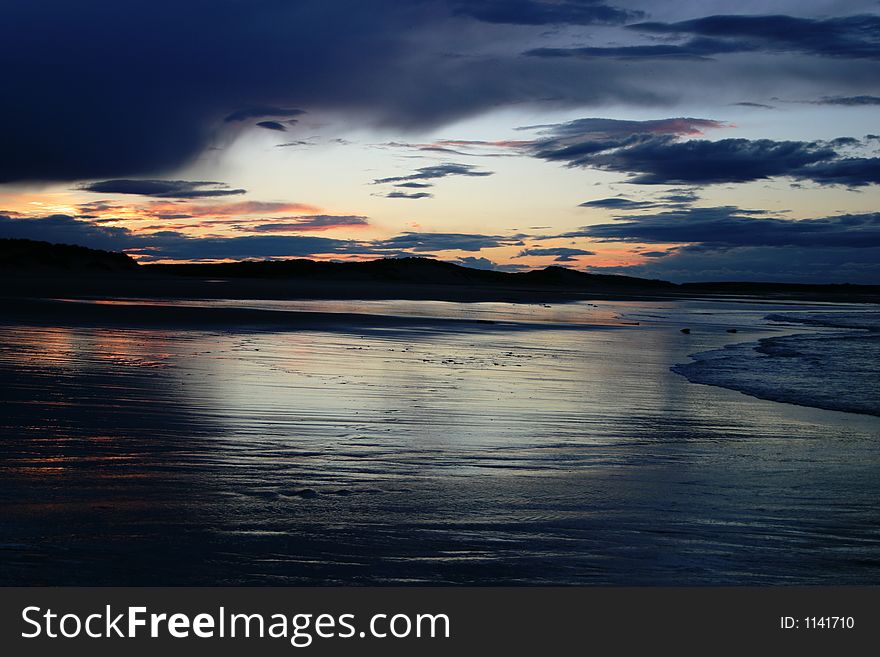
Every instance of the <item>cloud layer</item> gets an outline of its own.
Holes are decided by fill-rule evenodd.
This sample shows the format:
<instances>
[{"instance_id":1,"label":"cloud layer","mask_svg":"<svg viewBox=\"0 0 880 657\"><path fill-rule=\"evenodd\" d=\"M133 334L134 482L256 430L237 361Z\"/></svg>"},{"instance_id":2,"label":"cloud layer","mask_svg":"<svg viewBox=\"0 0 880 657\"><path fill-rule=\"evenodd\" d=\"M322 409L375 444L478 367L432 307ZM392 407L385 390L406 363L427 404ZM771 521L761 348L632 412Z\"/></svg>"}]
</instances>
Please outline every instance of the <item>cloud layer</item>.
<instances>
[{"instance_id":1,"label":"cloud layer","mask_svg":"<svg viewBox=\"0 0 880 657\"><path fill-rule=\"evenodd\" d=\"M862 96L878 95L878 16L865 15L819 18L784 16L710 16L670 22L644 22L640 11L595 0L342 0L128 0L123 11L111 0L11 0L5 4L0 29L0 64L4 72L4 99L0 112L0 182L63 181L157 177L184 166L213 144L223 143L225 131L252 124L281 131L306 110L344 115L355 124L407 130L437 126L497 108L518 106L587 107L613 103L657 107L732 92L741 100L751 91L784 86L789 79L814 96L854 97L854 79ZM571 49L553 30L582 29L589 45ZM770 67L736 58L768 54L790 58ZM632 67L633 57L665 58L658 66ZM825 60L819 65L799 61L803 53ZM704 58L719 60L706 69Z\"/></svg>"},{"instance_id":2,"label":"cloud layer","mask_svg":"<svg viewBox=\"0 0 880 657\"><path fill-rule=\"evenodd\" d=\"M825 184L836 184L854 187L880 183L880 158L842 155L838 147L860 143L857 139L836 140L832 142L733 138L713 140L703 139L681 139L682 136L698 134L702 129L726 127L722 123L704 119L683 118L648 121L621 121L591 118L542 128L546 136L535 140L526 148L533 156L550 161L559 161L573 167L595 168L630 175L628 182L636 184L687 184L698 185L745 182L775 177L785 177Z\"/></svg>"}]
</instances>

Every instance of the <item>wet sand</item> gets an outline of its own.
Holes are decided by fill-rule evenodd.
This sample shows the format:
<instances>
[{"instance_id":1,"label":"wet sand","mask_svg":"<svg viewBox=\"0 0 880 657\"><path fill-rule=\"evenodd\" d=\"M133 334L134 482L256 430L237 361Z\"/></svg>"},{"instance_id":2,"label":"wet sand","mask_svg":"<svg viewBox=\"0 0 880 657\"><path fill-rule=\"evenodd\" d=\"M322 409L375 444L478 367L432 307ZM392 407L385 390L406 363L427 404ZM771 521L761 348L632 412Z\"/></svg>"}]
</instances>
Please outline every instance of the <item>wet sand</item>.
<instances>
[{"instance_id":1,"label":"wet sand","mask_svg":"<svg viewBox=\"0 0 880 657\"><path fill-rule=\"evenodd\" d=\"M812 328L775 327L762 319L781 308L768 304L652 301L543 306L369 305L231 303L225 308L97 304L60 314L57 306L24 303L0 325L0 430L2 457L0 548L3 584L658 584L880 584L880 419L760 400L729 390L692 383L669 370L693 353Z\"/></svg>"}]
</instances>

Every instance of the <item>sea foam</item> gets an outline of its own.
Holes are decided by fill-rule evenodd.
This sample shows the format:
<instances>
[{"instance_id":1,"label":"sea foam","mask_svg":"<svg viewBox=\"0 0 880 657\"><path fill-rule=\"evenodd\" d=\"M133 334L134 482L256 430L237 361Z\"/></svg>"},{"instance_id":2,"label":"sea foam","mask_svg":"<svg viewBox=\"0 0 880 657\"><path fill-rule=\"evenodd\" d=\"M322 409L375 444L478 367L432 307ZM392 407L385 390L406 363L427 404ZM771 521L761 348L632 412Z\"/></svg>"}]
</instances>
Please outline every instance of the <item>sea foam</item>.
<instances>
[{"instance_id":1,"label":"sea foam","mask_svg":"<svg viewBox=\"0 0 880 657\"><path fill-rule=\"evenodd\" d=\"M814 330L808 333L766 338L757 342L732 344L722 349L693 354L693 363L673 365L672 370L693 382L736 390L758 398L826 409L880 416L880 314L869 312L842 313L783 313L766 316L769 321L802 325Z\"/></svg>"}]
</instances>

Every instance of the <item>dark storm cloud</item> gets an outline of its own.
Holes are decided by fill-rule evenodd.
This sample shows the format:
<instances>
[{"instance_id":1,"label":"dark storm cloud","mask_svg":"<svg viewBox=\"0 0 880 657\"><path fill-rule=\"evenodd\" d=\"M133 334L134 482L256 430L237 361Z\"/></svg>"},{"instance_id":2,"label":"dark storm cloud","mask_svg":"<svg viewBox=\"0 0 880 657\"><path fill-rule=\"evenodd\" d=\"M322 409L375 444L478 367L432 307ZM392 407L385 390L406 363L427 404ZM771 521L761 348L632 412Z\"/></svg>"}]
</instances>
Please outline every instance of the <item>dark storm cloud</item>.
<instances>
[{"instance_id":1,"label":"dark storm cloud","mask_svg":"<svg viewBox=\"0 0 880 657\"><path fill-rule=\"evenodd\" d=\"M0 25L0 67L3 71L3 101L0 107L0 182L80 180L154 176L181 168L222 137L221 127L250 119L296 116L291 107L336 112L365 124L406 129L432 127L511 103L529 103L556 96L564 103L595 103L618 97L642 104L669 94L607 74L588 79L579 72L522 60L512 48L508 54L475 55L481 46L461 39L461 22L467 19L469 5L445 0L371 0L254 0L127 0L123 10L112 0L12 0L4 3ZM542 8L545 15L575 21L578 4L583 15L602 11L602 4L533 2L521 6Z\"/></svg>"},{"instance_id":2,"label":"dark storm cloud","mask_svg":"<svg viewBox=\"0 0 880 657\"><path fill-rule=\"evenodd\" d=\"M252 108L242 109L231 113L224 118L224 122L240 122L255 118L274 117L293 117L301 115L305 113L302 109L288 109L273 107L254 107Z\"/></svg>"},{"instance_id":3,"label":"dark storm cloud","mask_svg":"<svg viewBox=\"0 0 880 657\"><path fill-rule=\"evenodd\" d=\"M394 187L403 188L410 188L414 189L429 188L434 186L430 183L410 182L405 182L403 183L399 183L394 185Z\"/></svg>"},{"instance_id":4,"label":"dark storm cloud","mask_svg":"<svg viewBox=\"0 0 880 657\"><path fill-rule=\"evenodd\" d=\"M288 129L284 124L276 121L261 121L256 124L259 127L269 130L284 132Z\"/></svg>"},{"instance_id":5,"label":"dark storm cloud","mask_svg":"<svg viewBox=\"0 0 880 657\"><path fill-rule=\"evenodd\" d=\"M755 42L760 50L859 55L864 61L801 63L793 56L781 66L764 66L759 59L703 66L704 62L670 61L647 68L605 57L521 57L522 44L537 45L545 25L617 22L627 12L599 2L535 0L478 1L434 0L297 0L128 0L123 7L110 0L8 0L0 17L0 68L3 72L3 102L0 107L0 182L77 181L110 178L161 177L193 161L204 149L222 143L237 122L271 120L284 125L304 109L332 113L358 125L405 131L432 128L497 108L542 103L564 108L618 104L639 107L724 96L726 101L744 98L796 80L802 97L874 93L867 85L877 77L870 56L877 39L870 17L789 20L795 25L767 35L749 22L747 38L734 29L735 19L756 19L759 25L775 17L728 17L724 31L698 21L643 26L643 32L669 39L681 34L691 42L721 41L729 51ZM646 45L681 48L683 44L659 40Z\"/></svg>"},{"instance_id":6,"label":"dark storm cloud","mask_svg":"<svg viewBox=\"0 0 880 657\"><path fill-rule=\"evenodd\" d=\"M738 247L771 247L792 246L821 249L835 247L843 247L855 249L880 247L880 213L850 214L813 219L791 220L772 217L755 216L755 212L733 207L722 206L709 208L692 208L654 214L622 217L613 223L593 225L559 237L587 237L601 241L667 244L690 244L694 250L722 250Z\"/></svg>"},{"instance_id":7,"label":"dark storm cloud","mask_svg":"<svg viewBox=\"0 0 880 657\"><path fill-rule=\"evenodd\" d=\"M455 14L472 17L484 22L523 25L543 25L566 24L582 25L599 24L618 24L644 17L644 12L623 9L607 5L600 0L454 0L453 5Z\"/></svg>"},{"instance_id":8,"label":"dark storm cloud","mask_svg":"<svg viewBox=\"0 0 880 657\"><path fill-rule=\"evenodd\" d=\"M539 256L537 257L553 256L555 262L572 262L577 260L577 257L595 255L595 252L574 248L557 247L553 248L530 248L521 250L515 257Z\"/></svg>"},{"instance_id":9,"label":"dark storm cloud","mask_svg":"<svg viewBox=\"0 0 880 657\"><path fill-rule=\"evenodd\" d=\"M244 194L247 190L241 189L231 189L226 183L205 181L165 180L154 180L144 179L138 180L118 179L94 182L84 185L80 189L91 192L113 194L127 194L147 196L161 198L176 198L180 199L218 197Z\"/></svg>"},{"instance_id":10,"label":"dark storm cloud","mask_svg":"<svg viewBox=\"0 0 880 657\"><path fill-rule=\"evenodd\" d=\"M286 0L127 0L123 9L109 0L47 0L38 3L16 0L4 3L0 28L0 66L3 70L4 98L0 114L0 182L35 180L74 180L162 173L191 161L214 139L219 124L278 114L278 109L302 104L363 112L375 122L394 121L421 125L485 105L486 99L457 99L425 105L429 82L411 92L395 91L400 82L425 66L412 66L392 76L387 72L416 47L409 43L415 29L429 28L432 14L422 1L410 7L391 0L302 0L294 3ZM415 111L414 106L436 107L436 111ZM59 129L46 129L64 116Z\"/></svg>"},{"instance_id":11,"label":"dark storm cloud","mask_svg":"<svg viewBox=\"0 0 880 657\"><path fill-rule=\"evenodd\" d=\"M417 169L415 173L403 176L389 177L374 180L374 184L396 183L401 182L423 180L429 180L443 178L450 176L461 176L482 177L491 175L495 172L478 170L472 165L453 163L446 163L424 167Z\"/></svg>"}]
</instances>

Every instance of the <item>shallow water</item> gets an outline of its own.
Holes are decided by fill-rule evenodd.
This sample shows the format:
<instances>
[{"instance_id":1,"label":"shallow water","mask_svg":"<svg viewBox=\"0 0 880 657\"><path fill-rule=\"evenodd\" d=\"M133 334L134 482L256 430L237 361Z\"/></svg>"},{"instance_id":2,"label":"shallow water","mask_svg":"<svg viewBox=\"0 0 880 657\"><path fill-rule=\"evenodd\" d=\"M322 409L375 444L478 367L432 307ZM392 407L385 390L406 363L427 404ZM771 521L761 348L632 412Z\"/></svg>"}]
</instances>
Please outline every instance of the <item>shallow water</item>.
<instances>
[{"instance_id":1,"label":"shallow water","mask_svg":"<svg viewBox=\"0 0 880 657\"><path fill-rule=\"evenodd\" d=\"M880 416L880 311L852 311L770 314L767 319L779 323L836 329L762 338L759 342L728 345L723 348L693 355L693 362L675 365L672 370L683 375L693 382L725 387L765 399L821 408Z\"/></svg>"},{"instance_id":2,"label":"shallow water","mask_svg":"<svg viewBox=\"0 0 880 657\"><path fill-rule=\"evenodd\" d=\"M796 333L818 335L828 328L766 321L768 313L850 310L844 307L705 302L607 302L543 306L406 302L381 312L429 317L470 315L540 324L540 328L513 331L488 325L465 329L400 328L266 332L0 326L0 464L2 582L6 584L709 584L880 583L880 418L768 402L714 386L696 385L669 370L692 354ZM372 302L346 302L338 312L378 312ZM324 302L309 302L309 310L336 312Z\"/></svg>"}]
</instances>

